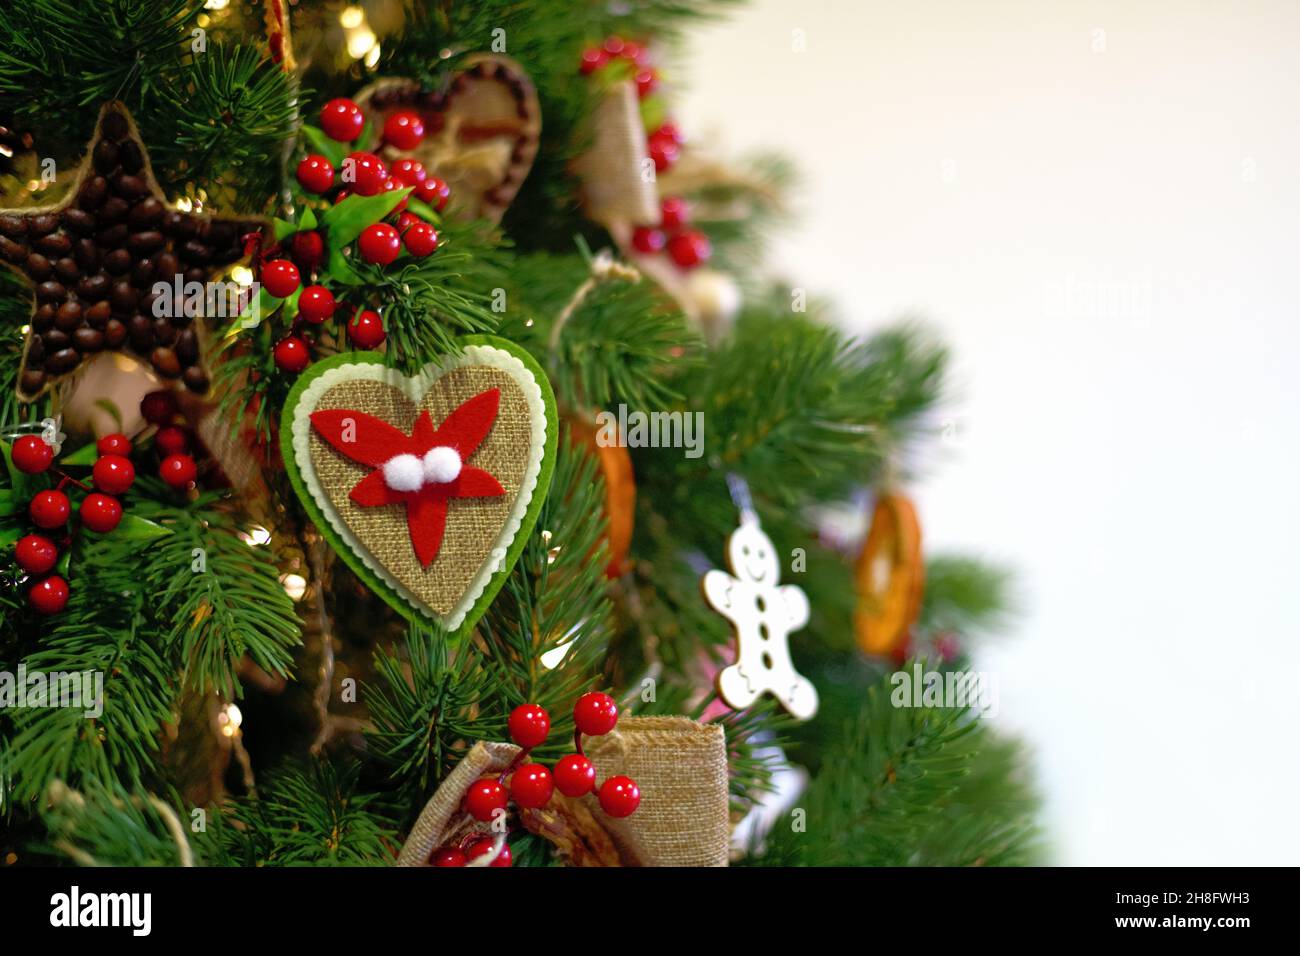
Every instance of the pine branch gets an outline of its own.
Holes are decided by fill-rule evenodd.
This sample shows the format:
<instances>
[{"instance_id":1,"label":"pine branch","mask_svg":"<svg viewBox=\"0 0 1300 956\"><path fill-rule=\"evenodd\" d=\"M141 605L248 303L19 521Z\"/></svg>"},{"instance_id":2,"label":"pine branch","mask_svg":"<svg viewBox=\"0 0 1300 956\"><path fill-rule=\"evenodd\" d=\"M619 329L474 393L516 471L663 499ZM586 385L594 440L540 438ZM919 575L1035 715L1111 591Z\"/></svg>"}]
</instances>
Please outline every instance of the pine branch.
<instances>
[{"instance_id":1,"label":"pine branch","mask_svg":"<svg viewBox=\"0 0 1300 956\"><path fill-rule=\"evenodd\" d=\"M213 44L206 53L195 56L149 104L146 121L175 124L172 138L157 141L150 155L166 179L201 184L213 197L213 203L225 211L266 212L281 182L280 158L296 127L299 96L293 80L255 46Z\"/></svg>"},{"instance_id":2,"label":"pine branch","mask_svg":"<svg viewBox=\"0 0 1300 956\"><path fill-rule=\"evenodd\" d=\"M519 258L512 276L523 308L512 308L500 331L529 348L543 362L549 364L559 400L564 407L583 410L613 408L620 404L647 412L667 409L681 402L682 396L665 373L671 367L681 371L699 363L701 342L678 308L649 280L633 283L618 279L597 283L567 319L552 351L554 325L579 288L591 275L586 258L533 255Z\"/></svg>"},{"instance_id":3,"label":"pine branch","mask_svg":"<svg viewBox=\"0 0 1300 956\"><path fill-rule=\"evenodd\" d=\"M72 785L118 779L133 787L155 772L161 725L172 717L173 669L150 630L148 593L140 587L137 562L124 555L123 549L97 542L83 549L75 566L75 580L67 607L45 629L39 648L23 660L29 674L94 673L103 679L102 715L87 718L88 707L46 707L18 710L13 716L14 731L6 757L16 796L24 800L36 799L53 779L61 779Z\"/></svg>"},{"instance_id":4,"label":"pine branch","mask_svg":"<svg viewBox=\"0 0 1300 956\"><path fill-rule=\"evenodd\" d=\"M966 708L894 707L887 677L869 690L860 716L845 732L800 802L806 813L806 832L780 823L769 836L766 851L749 862L761 865L863 866L868 865L1010 865L1033 860L1035 831L1029 816L1035 800L1022 781L1016 749L992 739L988 726L972 717Z\"/></svg>"},{"instance_id":5,"label":"pine branch","mask_svg":"<svg viewBox=\"0 0 1300 956\"><path fill-rule=\"evenodd\" d=\"M208 827L207 832L196 838L196 846L210 865L259 866L364 866L391 865L396 854L395 837L389 818L377 795L358 791L360 764L353 762L338 766L327 760L317 760L304 765L287 767L261 781L258 796L235 799Z\"/></svg>"},{"instance_id":6,"label":"pine branch","mask_svg":"<svg viewBox=\"0 0 1300 956\"><path fill-rule=\"evenodd\" d=\"M1012 582L1010 571L974 558L948 555L936 557L927 562L925 591L919 623L919 628L932 633L952 631L967 637L976 632L992 632L1004 626L1013 610L1013 603L1010 593Z\"/></svg>"},{"instance_id":7,"label":"pine branch","mask_svg":"<svg viewBox=\"0 0 1300 956\"><path fill-rule=\"evenodd\" d=\"M152 479L142 478L137 482L140 492L157 496L137 502L136 513L167 528L171 533L160 538L148 552L142 576L162 624L164 645L182 670L183 687L233 696L240 692L236 672L244 655L270 674L289 675L290 649L300 643L300 624L291 601L280 582L278 569L266 549L249 543L236 520L221 507L222 495L209 492L184 508L166 504L167 490Z\"/></svg>"}]
</instances>

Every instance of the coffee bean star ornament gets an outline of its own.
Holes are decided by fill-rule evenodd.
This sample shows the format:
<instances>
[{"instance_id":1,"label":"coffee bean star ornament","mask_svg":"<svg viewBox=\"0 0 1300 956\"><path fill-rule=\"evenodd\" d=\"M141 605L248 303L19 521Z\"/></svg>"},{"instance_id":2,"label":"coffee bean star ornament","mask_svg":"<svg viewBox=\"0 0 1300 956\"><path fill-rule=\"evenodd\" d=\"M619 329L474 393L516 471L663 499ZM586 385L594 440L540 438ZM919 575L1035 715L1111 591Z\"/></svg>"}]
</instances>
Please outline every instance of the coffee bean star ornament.
<instances>
[{"instance_id":1,"label":"coffee bean star ornament","mask_svg":"<svg viewBox=\"0 0 1300 956\"><path fill-rule=\"evenodd\" d=\"M750 706L764 693L771 693L796 719L809 720L818 710L819 697L813 683L796 671L789 652L788 635L808 623L810 608L803 590L794 585L779 585L779 565L775 548L763 530L753 512L743 514L740 525L728 539L727 554L731 574L718 570L707 571L701 583L708 603L732 623L739 641L736 662L719 673L717 680L719 694L728 705L738 710Z\"/></svg>"},{"instance_id":2,"label":"coffee bean star ornament","mask_svg":"<svg viewBox=\"0 0 1300 956\"><path fill-rule=\"evenodd\" d=\"M243 256L243 235L262 229L261 220L194 214L169 206L154 177L142 139L125 105L114 100L103 107L86 157L66 198L55 206L20 210L0 210L0 259L32 282L35 300L18 383L18 399L28 402L72 375L99 352L127 351L147 361L162 378L181 381L192 393L206 393L210 378L203 364L196 317L180 307L166 308L164 317L155 316L155 283L205 283Z\"/></svg>"}]
</instances>

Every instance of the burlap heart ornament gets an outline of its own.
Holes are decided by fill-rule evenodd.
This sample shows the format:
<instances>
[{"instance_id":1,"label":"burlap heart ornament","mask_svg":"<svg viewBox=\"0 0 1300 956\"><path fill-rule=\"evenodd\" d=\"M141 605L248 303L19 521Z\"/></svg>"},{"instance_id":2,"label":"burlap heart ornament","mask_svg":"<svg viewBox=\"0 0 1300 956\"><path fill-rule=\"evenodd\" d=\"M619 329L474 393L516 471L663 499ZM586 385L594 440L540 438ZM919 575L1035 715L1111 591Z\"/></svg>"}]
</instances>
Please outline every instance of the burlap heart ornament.
<instances>
[{"instance_id":1,"label":"burlap heart ornament","mask_svg":"<svg viewBox=\"0 0 1300 956\"><path fill-rule=\"evenodd\" d=\"M466 218L485 218L498 223L530 171L540 143L541 113L537 93L525 70L514 60L498 54L476 54L466 57L464 69L454 75L445 89L423 90L417 81L398 78L379 79L354 97L376 130L382 130L386 117L398 110L415 110L424 120L427 136L413 151L402 151L381 142L376 148L387 161L411 157L451 184L453 211Z\"/></svg>"},{"instance_id":2,"label":"burlap heart ornament","mask_svg":"<svg viewBox=\"0 0 1300 956\"><path fill-rule=\"evenodd\" d=\"M482 336L466 339L460 354L444 356L410 377L393 370L371 353L346 353L316 363L297 381L286 402L280 431L283 455L291 482L317 526L352 569L393 607L410 618L434 621L452 635L466 632L484 611L521 552L547 492L554 463L557 429L554 398L544 373L528 353L508 341Z\"/></svg>"}]
</instances>

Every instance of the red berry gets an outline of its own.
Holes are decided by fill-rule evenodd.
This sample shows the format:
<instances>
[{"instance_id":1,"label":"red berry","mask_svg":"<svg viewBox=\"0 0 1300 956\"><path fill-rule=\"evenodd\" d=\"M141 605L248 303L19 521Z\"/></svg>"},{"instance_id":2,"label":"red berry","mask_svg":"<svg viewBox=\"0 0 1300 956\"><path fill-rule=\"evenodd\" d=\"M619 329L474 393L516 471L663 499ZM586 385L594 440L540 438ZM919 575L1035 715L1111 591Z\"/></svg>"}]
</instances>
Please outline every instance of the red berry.
<instances>
[{"instance_id":1,"label":"red berry","mask_svg":"<svg viewBox=\"0 0 1300 956\"><path fill-rule=\"evenodd\" d=\"M385 223L375 223L365 228L359 236L358 246L361 257L366 262L379 265L387 265L394 261L400 253L402 245L400 236L394 227Z\"/></svg>"},{"instance_id":2,"label":"red berry","mask_svg":"<svg viewBox=\"0 0 1300 956\"><path fill-rule=\"evenodd\" d=\"M553 770L553 775L556 787L567 797L578 797L591 792L595 787L595 767L588 758L579 754L569 754L556 763Z\"/></svg>"},{"instance_id":3,"label":"red berry","mask_svg":"<svg viewBox=\"0 0 1300 956\"><path fill-rule=\"evenodd\" d=\"M58 551L53 542L43 535L29 534L20 539L16 544L15 551L16 560L20 568L30 574L44 574L53 568L58 558Z\"/></svg>"},{"instance_id":4,"label":"red berry","mask_svg":"<svg viewBox=\"0 0 1300 956\"><path fill-rule=\"evenodd\" d=\"M374 153L359 151L349 155L343 162L343 182L351 184L355 193L365 196L375 195L381 190L389 177L385 165Z\"/></svg>"},{"instance_id":5,"label":"red berry","mask_svg":"<svg viewBox=\"0 0 1300 956\"><path fill-rule=\"evenodd\" d=\"M285 298L292 294L300 286L300 274L296 265L288 259L278 259L265 263L262 268L261 281L262 285L269 294L278 298Z\"/></svg>"},{"instance_id":6,"label":"red berry","mask_svg":"<svg viewBox=\"0 0 1300 956\"><path fill-rule=\"evenodd\" d=\"M602 49L598 47L584 49L581 55L580 70L583 75L590 75L606 65L610 56Z\"/></svg>"},{"instance_id":7,"label":"red berry","mask_svg":"<svg viewBox=\"0 0 1300 956\"><path fill-rule=\"evenodd\" d=\"M635 75L634 80L637 87L638 97L643 99L649 96L658 88L659 82L659 75L657 71L653 69L641 69Z\"/></svg>"},{"instance_id":8,"label":"red berry","mask_svg":"<svg viewBox=\"0 0 1300 956\"><path fill-rule=\"evenodd\" d=\"M519 766L513 773L510 785L510 795L518 806L525 808L538 808L545 805L551 798L554 788L550 772L542 764L530 763Z\"/></svg>"},{"instance_id":9,"label":"red berry","mask_svg":"<svg viewBox=\"0 0 1300 956\"><path fill-rule=\"evenodd\" d=\"M675 263L680 267L685 269L694 267L707 260L711 254L711 245L707 237L702 233L696 230L687 230L672 237L668 244L668 253Z\"/></svg>"},{"instance_id":10,"label":"red berry","mask_svg":"<svg viewBox=\"0 0 1300 956\"><path fill-rule=\"evenodd\" d=\"M581 696L575 705L574 712L575 723L581 732L589 736L601 736L611 731L617 723L618 713L617 706L613 698L606 694L597 692L591 692Z\"/></svg>"},{"instance_id":11,"label":"red berry","mask_svg":"<svg viewBox=\"0 0 1300 956\"><path fill-rule=\"evenodd\" d=\"M351 194L349 190L341 189L336 193L333 201L335 205L339 204Z\"/></svg>"},{"instance_id":12,"label":"red berry","mask_svg":"<svg viewBox=\"0 0 1300 956\"><path fill-rule=\"evenodd\" d=\"M321 324L333 316L336 304L333 293L326 287L319 285L312 285L304 288L299 297L298 304L299 314L305 321L315 324Z\"/></svg>"},{"instance_id":13,"label":"red berry","mask_svg":"<svg viewBox=\"0 0 1300 956\"><path fill-rule=\"evenodd\" d=\"M394 176L390 176L384 184L382 191L387 192L396 191L408 188L411 185ZM401 212L405 210L409 201L410 193L399 201L392 211Z\"/></svg>"},{"instance_id":14,"label":"red berry","mask_svg":"<svg viewBox=\"0 0 1300 956\"><path fill-rule=\"evenodd\" d=\"M453 846L436 850L432 860L432 865L436 867L464 867L468 861L465 853Z\"/></svg>"},{"instance_id":15,"label":"red berry","mask_svg":"<svg viewBox=\"0 0 1300 956\"><path fill-rule=\"evenodd\" d=\"M40 528L51 529L64 525L67 521L71 510L68 497L62 491L46 490L34 494L29 506L29 514L33 522Z\"/></svg>"},{"instance_id":16,"label":"red berry","mask_svg":"<svg viewBox=\"0 0 1300 956\"><path fill-rule=\"evenodd\" d=\"M99 458L93 467L92 475L95 486L99 491L112 495L121 495L130 489L135 477L135 469L130 459L120 455L104 455Z\"/></svg>"},{"instance_id":17,"label":"red berry","mask_svg":"<svg viewBox=\"0 0 1300 956\"><path fill-rule=\"evenodd\" d=\"M117 499L105 494L91 493L86 496L81 505L79 513L83 526L93 532L106 533L117 527L122 518L123 510Z\"/></svg>"},{"instance_id":18,"label":"red berry","mask_svg":"<svg viewBox=\"0 0 1300 956\"><path fill-rule=\"evenodd\" d=\"M34 585L30 591L28 597L30 605L39 613L47 615L58 613L63 610L67 603L69 595L69 588L67 583L61 576L53 575Z\"/></svg>"},{"instance_id":19,"label":"red berry","mask_svg":"<svg viewBox=\"0 0 1300 956\"><path fill-rule=\"evenodd\" d=\"M357 313L347 325L347 334L349 339L355 346L365 349L374 349L383 343L386 337L381 317L377 312L370 310L362 310Z\"/></svg>"},{"instance_id":20,"label":"red berry","mask_svg":"<svg viewBox=\"0 0 1300 956\"><path fill-rule=\"evenodd\" d=\"M403 235L403 243L410 254L417 258L422 258L434 252L438 246L438 234L429 223L419 222L409 226Z\"/></svg>"},{"instance_id":21,"label":"red berry","mask_svg":"<svg viewBox=\"0 0 1300 956\"><path fill-rule=\"evenodd\" d=\"M430 175L416 187L415 195L420 200L433 207L436 211L441 212L445 209L450 196L450 187L447 182L436 176Z\"/></svg>"},{"instance_id":22,"label":"red berry","mask_svg":"<svg viewBox=\"0 0 1300 956\"><path fill-rule=\"evenodd\" d=\"M409 158L402 158L393 163L391 169L391 175L399 178L408 185L417 185L425 180L427 176L427 172L424 166L420 161Z\"/></svg>"},{"instance_id":23,"label":"red berry","mask_svg":"<svg viewBox=\"0 0 1300 956\"><path fill-rule=\"evenodd\" d=\"M664 249L667 240L663 230L649 227L638 227L633 231L632 244L636 250L645 254L652 254L660 252Z\"/></svg>"},{"instance_id":24,"label":"red berry","mask_svg":"<svg viewBox=\"0 0 1300 956\"><path fill-rule=\"evenodd\" d=\"M163 457L188 451L189 437L185 429L175 426L166 426L159 429L155 436L154 445L159 455Z\"/></svg>"},{"instance_id":25,"label":"red berry","mask_svg":"<svg viewBox=\"0 0 1300 956\"><path fill-rule=\"evenodd\" d=\"M142 417L151 424L161 425L170 423L176 415L177 409L177 403L174 393L168 390L158 390L146 394L141 400L140 409Z\"/></svg>"},{"instance_id":26,"label":"red berry","mask_svg":"<svg viewBox=\"0 0 1300 956\"><path fill-rule=\"evenodd\" d=\"M303 273L310 273L317 269L324 260L324 244L321 235L315 231L300 231L292 236L290 243L290 252L293 261Z\"/></svg>"},{"instance_id":27,"label":"red berry","mask_svg":"<svg viewBox=\"0 0 1300 956\"><path fill-rule=\"evenodd\" d=\"M673 122L664 122L655 130L652 136L664 138L680 146L686 141L679 128Z\"/></svg>"},{"instance_id":28,"label":"red berry","mask_svg":"<svg viewBox=\"0 0 1300 956\"><path fill-rule=\"evenodd\" d=\"M384 122L383 136L386 143L399 150L407 151L415 149L425 137L425 129L423 121L419 114L411 110L400 110L389 115Z\"/></svg>"},{"instance_id":29,"label":"red berry","mask_svg":"<svg viewBox=\"0 0 1300 956\"><path fill-rule=\"evenodd\" d=\"M676 163L680 155L680 146L666 137L657 134L650 137L648 143L648 154L653 161L657 172L663 172Z\"/></svg>"},{"instance_id":30,"label":"red berry","mask_svg":"<svg viewBox=\"0 0 1300 956\"><path fill-rule=\"evenodd\" d=\"M530 749L540 746L548 737L550 726L550 720L547 711L537 704L525 703L513 709L508 720L508 728L512 740L522 748Z\"/></svg>"},{"instance_id":31,"label":"red berry","mask_svg":"<svg viewBox=\"0 0 1300 956\"><path fill-rule=\"evenodd\" d=\"M624 41L623 49L621 51L620 56L638 66L645 67L648 62L648 56L647 52L641 44L633 41Z\"/></svg>"},{"instance_id":32,"label":"red berry","mask_svg":"<svg viewBox=\"0 0 1300 956\"><path fill-rule=\"evenodd\" d=\"M495 847L495 841L489 837L483 837L470 845L466 851L466 855L471 860L491 854ZM489 866L494 868L511 866L512 856L510 848L508 844L503 843L499 854Z\"/></svg>"},{"instance_id":33,"label":"red berry","mask_svg":"<svg viewBox=\"0 0 1300 956\"><path fill-rule=\"evenodd\" d=\"M274 362L281 371L294 374L302 372L310 362L310 353L306 342L300 337L290 335L279 341L274 348L273 353Z\"/></svg>"},{"instance_id":34,"label":"red berry","mask_svg":"<svg viewBox=\"0 0 1300 956\"><path fill-rule=\"evenodd\" d=\"M110 433L99 438L97 445L97 452L101 455L113 454L123 456L129 455L132 449L132 442L122 433Z\"/></svg>"},{"instance_id":35,"label":"red berry","mask_svg":"<svg viewBox=\"0 0 1300 956\"><path fill-rule=\"evenodd\" d=\"M365 120L360 108L351 99L337 98L326 103L322 110L320 120L322 129L330 138L340 142L351 142L359 136L364 126Z\"/></svg>"},{"instance_id":36,"label":"red berry","mask_svg":"<svg viewBox=\"0 0 1300 956\"><path fill-rule=\"evenodd\" d=\"M640 789L631 778L624 776L616 776L608 779L601 785L598 796L602 810L611 817L622 818L631 815L638 807L640 800Z\"/></svg>"},{"instance_id":37,"label":"red berry","mask_svg":"<svg viewBox=\"0 0 1300 956\"><path fill-rule=\"evenodd\" d=\"M470 786L464 799L464 810L481 822L490 822L496 811L505 809L508 799L505 787L495 779L480 779Z\"/></svg>"},{"instance_id":38,"label":"red berry","mask_svg":"<svg viewBox=\"0 0 1300 956\"><path fill-rule=\"evenodd\" d=\"M189 486L197 478L197 468L194 460L189 454L174 454L165 458L160 465L159 476L165 483L175 488L183 488Z\"/></svg>"},{"instance_id":39,"label":"red berry","mask_svg":"<svg viewBox=\"0 0 1300 956\"><path fill-rule=\"evenodd\" d=\"M660 228L670 231L680 228L689 222L689 210L685 200L680 197L665 197L661 203L661 215Z\"/></svg>"},{"instance_id":40,"label":"red berry","mask_svg":"<svg viewBox=\"0 0 1300 956\"><path fill-rule=\"evenodd\" d=\"M398 216L397 227L399 233L405 235L406 230L415 224L423 222L421 218L413 213L409 212L403 212Z\"/></svg>"},{"instance_id":41,"label":"red berry","mask_svg":"<svg viewBox=\"0 0 1300 956\"><path fill-rule=\"evenodd\" d=\"M623 38L616 35L610 35L603 43L603 48L606 53L611 56L617 56L623 53L626 44Z\"/></svg>"},{"instance_id":42,"label":"red berry","mask_svg":"<svg viewBox=\"0 0 1300 956\"><path fill-rule=\"evenodd\" d=\"M52 463L54 455L52 446L39 436L33 435L25 435L16 439L11 448L12 461L19 470L27 474L37 474L45 471Z\"/></svg>"},{"instance_id":43,"label":"red berry","mask_svg":"<svg viewBox=\"0 0 1300 956\"><path fill-rule=\"evenodd\" d=\"M311 193L322 194L328 191L333 185L334 169L331 163L323 156L316 154L311 154L302 159L296 168L296 177L304 189Z\"/></svg>"}]
</instances>

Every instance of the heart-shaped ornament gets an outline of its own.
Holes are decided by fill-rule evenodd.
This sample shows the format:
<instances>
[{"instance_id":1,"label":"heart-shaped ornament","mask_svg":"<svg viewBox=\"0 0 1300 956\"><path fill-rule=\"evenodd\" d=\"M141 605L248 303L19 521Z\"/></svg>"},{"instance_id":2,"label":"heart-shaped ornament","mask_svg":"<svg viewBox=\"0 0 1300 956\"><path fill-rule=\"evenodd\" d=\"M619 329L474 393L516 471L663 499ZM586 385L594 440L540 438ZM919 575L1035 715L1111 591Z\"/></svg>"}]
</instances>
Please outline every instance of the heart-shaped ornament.
<instances>
[{"instance_id":1,"label":"heart-shaped ornament","mask_svg":"<svg viewBox=\"0 0 1300 956\"><path fill-rule=\"evenodd\" d=\"M377 80L354 97L376 130L383 130L385 118L398 110L414 110L422 117L427 135L414 150L402 151L381 142L376 148L388 162L413 157L450 184L453 209L464 218L485 218L498 223L532 167L540 143L541 113L537 93L528 75L516 61L498 54L475 54L466 58L465 68L451 79L448 89L423 91L417 81L395 78Z\"/></svg>"},{"instance_id":2,"label":"heart-shaped ornament","mask_svg":"<svg viewBox=\"0 0 1300 956\"><path fill-rule=\"evenodd\" d=\"M554 398L544 372L527 352L510 342L486 336L467 337L460 354L443 357L411 377L390 368L372 353L346 353L318 362L301 376L286 401L281 424L281 447L291 482L317 526L352 569L391 605L412 620L432 620L453 636L471 629L491 601L522 550L548 491L556 448L557 422Z\"/></svg>"}]
</instances>

